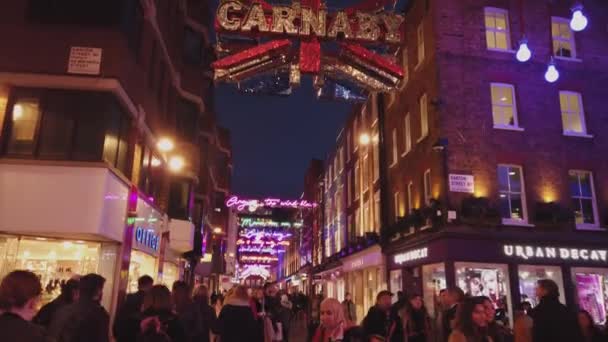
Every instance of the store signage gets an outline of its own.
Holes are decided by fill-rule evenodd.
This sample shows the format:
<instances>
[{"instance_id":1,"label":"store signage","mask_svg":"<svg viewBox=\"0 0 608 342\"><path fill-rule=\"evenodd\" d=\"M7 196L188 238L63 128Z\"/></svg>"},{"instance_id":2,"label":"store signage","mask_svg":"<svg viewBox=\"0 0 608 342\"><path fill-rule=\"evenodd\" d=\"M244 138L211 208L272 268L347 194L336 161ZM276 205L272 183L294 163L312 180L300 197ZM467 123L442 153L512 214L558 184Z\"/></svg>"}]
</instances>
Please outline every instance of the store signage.
<instances>
[{"instance_id":1,"label":"store signage","mask_svg":"<svg viewBox=\"0 0 608 342\"><path fill-rule=\"evenodd\" d=\"M145 246L150 248L155 251L158 251L160 244L160 238L153 229L146 229L141 227L137 227L135 233L135 241Z\"/></svg>"},{"instance_id":2,"label":"store signage","mask_svg":"<svg viewBox=\"0 0 608 342\"><path fill-rule=\"evenodd\" d=\"M503 245L503 252L506 256L511 257L520 258L525 260L534 259L551 259L566 260L585 261L608 262L608 250L604 249L569 248L557 247L536 246L514 245Z\"/></svg>"},{"instance_id":3,"label":"store signage","mask_svg":"<svg viewBox=\"0 0 608 342\"><path fill-rule=\"evenodd\" d=\"M427 257L428 257L428 247L423 247L425 248L416 249L394 255L394 262L399 265L412 261L423 259Z\"/></svg>"},{"instance_id":4,"label":"store signage","mask_svg":"<svg viewBox=\"0 0 608 342\"><path fill-rule=\"evenodd\" d=\"M382 264L383 262L383 256L379 248L374 248L370 251L364 251L359 254L355 254L355 256L350 258L343 261L343 272L349 272L354 270L361 269Z\"/></svg>"},{"instance_id":5,"label":"store signage","mask_svg":"<svg viewBox=\"0 0 608 342\"><path fill-rule=\"evenodd\" d=\"M254 29L261 33L287 34L287 35L307 37L314 34L316 37L336 39L340 33L347 40L360 40L374 42L382 40L391 43L398 43L402 41L402 34L400 27L404 20L403 16L388 12L379 13L375 12L366 12L357 10L351 11L340 10L328 15L326 8L315 10L302 6L296 1L290 6L282 6L257 3L253 3L249 6L245 6L239 1L224 1L217 9L217 21L221 29L228 31L240 31L244 33L249 33Z\"/></svg>"},{"instance_id":6,"label":"store signage","mask_svg":"<svg viewBox=\"0 0 608 342\"><path fill-rule=\"evenodd\" d=\"M96 75L100 74L100 69L102 52L102 48L82 47L73 46L70 50L68 65L68 73L75 74Z\"/></svg>"},{"instance_id":7,"label":"store signage","mask_svg":"<svg viewBox=\"0 0 608 342\"><path fill-rule=\"evenodd\" d=\"M453 174L449 174L449 189L451 192L474 193L474 175Z\"/></svg>"}]
</instances>

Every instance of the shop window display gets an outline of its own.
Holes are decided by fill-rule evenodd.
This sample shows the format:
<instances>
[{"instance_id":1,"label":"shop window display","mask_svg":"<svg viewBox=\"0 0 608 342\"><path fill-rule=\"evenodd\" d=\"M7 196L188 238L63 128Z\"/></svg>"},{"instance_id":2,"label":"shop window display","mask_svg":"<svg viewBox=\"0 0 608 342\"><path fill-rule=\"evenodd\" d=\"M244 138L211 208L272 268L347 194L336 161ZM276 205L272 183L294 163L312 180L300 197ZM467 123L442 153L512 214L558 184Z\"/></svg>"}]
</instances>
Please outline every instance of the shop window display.
<instances>
[{"instance_id":1,"label":"shop window display","mask_svg":"<svg viewBox=\"0 0 608 342\"><path fill-rule=\"evenodd\" d=\"M177 265L174 264L169 262L164 262L163 265L162 283L169 288L172 288L174 282L178 280L179 280L179 273Z\"/></svg>"},{"instance_id":2,"label":"shop window display","mask_svg":"<svg viewBox=\"0 0 608 342\"><path fill-rule=\"evenodd\" d=\"M543 266L521 265L518 266L519 286L522 302L529 302L533 307L538 304L538 300L536 296L536 292L537 281L543 279L550 279L556 282L559 288L560 296L560 302L565 304L564 289L561 268L558 266Z\"/></svg>"},{"instance_id":3,"label":"shop window display","mask_svg":"<svg viewBox=\"0 0 608 342\"><path fill-rule=\"evenodd\" d=\"M445 267L443 263L427 265L422 267L423 296L426 307L430 315L434 316L438 302L439 292L447 287L446 280Z\"/></svg>"},{"instance_id":4,"label":"shop window display","mask_svg":"<svg viewBox=\"0 0 608 342\"><path fill-rule=\"evenodd\" d=\"M463 263L455 263L457 285L468 295L473 296L488 296L493 303L497 311L497 320L501 320L507 324L511 321L511 302L508 275L508 269L507 265L499 264Z\"/></svg>"},{"instance_id":5,"label":"shop window display","mask_svg":"<svg viewBox=\"0 0 608 342\"><path fill-rule=\"evenodd\" d=\"M572 268L572 272L573 280L576 285L576 292L580 308L589 312L596 324L606 324L607 320L608 300L608 269L580 268Z\"/></svg>"},{"instance_id":6,"label":"shop window display","mask_svg":"<svg viewBox=\"0 0 608 342\"><path fill-rule=\"evenodd\" d=\"M129 267L129 271L128 292L133 293L137 291L137 282L138 278L144 275L148 275L155 279L157 278L158 269L157 264L157 258L137 250L133 250L131 254L131 261Z\"/></svg>"}]
</instances>

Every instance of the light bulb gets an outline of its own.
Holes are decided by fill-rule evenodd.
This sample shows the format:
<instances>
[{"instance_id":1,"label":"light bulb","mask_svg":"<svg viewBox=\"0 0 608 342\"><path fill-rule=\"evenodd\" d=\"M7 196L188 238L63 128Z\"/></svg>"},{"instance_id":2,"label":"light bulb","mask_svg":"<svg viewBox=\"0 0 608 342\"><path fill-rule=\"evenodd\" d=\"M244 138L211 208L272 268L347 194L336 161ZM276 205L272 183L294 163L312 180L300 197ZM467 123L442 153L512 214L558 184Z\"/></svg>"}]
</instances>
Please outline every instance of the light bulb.
<instances>
[{"instance_id":1,"label":"light bulb","mask_svg":"<svg viewBox=\"0 0 608 342\"><path fill-rule=\"evenodd\" d=\"M172 156L169 160L168 164L170 170L176 172L181 171L185 164L183 157L179 156Z\"/></svg>"},{"instance_id":2,"label":"light bulb","mask_svg":"<svg viewBox=\"0 0 608 342\"><path fill-rule=\"evenodd\" d=\"M529 60L531 57L531 51L528 46L526 40L522 39L518 50L516 54L516 56L517 60L521 62L525 62Z\"/></svg>"},{"instance_id":3,"label":"light bulb","mask_svg":"<svg viewBox=\"0 0 608 342\"><path fill-rule=\"evenodd\" d=\"M556 65L552 62L550 62L548 66L547 70L545 74L545 78L547 82L552 83L556 82L559 78L559 73L555 66Z\"/></svg>"},{"instance_id":4,"label":"light bulb","mask_svg":"<svg viewBox=\"0 0 608 342\"><path fill-rule=\"evenodd\" d=\"M588 19L586 17L582 12L582 6L579 7L574 9L573 12L572 18L570 22L570 27L573 31L578 32L579 32L585 29L588 23Z\"/></svg>"}]
</instances>

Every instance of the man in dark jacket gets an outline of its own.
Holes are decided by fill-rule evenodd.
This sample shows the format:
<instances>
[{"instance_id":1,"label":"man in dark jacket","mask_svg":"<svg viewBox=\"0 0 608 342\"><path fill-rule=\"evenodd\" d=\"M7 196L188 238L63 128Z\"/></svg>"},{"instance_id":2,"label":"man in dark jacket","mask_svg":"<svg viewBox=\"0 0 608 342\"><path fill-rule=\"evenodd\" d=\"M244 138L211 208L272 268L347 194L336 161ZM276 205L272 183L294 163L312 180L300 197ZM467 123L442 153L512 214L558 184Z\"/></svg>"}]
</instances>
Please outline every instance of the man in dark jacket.
<instances>
[{"instance_id":1,"label":"man in dark jacket","mask_svg":"<svg viewBox=\"0 0 608 342\"><path fill-rule=\"evenodd\" d=\"M97 274L88 274L81 278L79 286L79 300L59 310L55 318L53 319L49 328L49 335L58 342L109 342L109 314L100 304L103 294L103 287L105 283L105 278Z\"/></svg>"},{"instance_id":2,"label":"man in dark jacket","mask_svg":"<svg viewBox=\"0 0 608 342\"><path fill-rule=\"evenodd\" d=\"M370 308L367 315L364 319L362 324L366 338L371 342L403 342L403 331L398 317L391 314L391 303L392 293L386 290L384 290L379 292L377 296L376 305Z\"/></svg>"},{"instance_id":3,"label":"man in dark jacket","mask_svg":"<svg viewBox=\"0 0 608 342\"><path fill-rule=\"evenodd\" d=\"M357 324L356 309L355 305L352 300L352 297L350 293L346 293L345 295L345 299L342 303L345 317L346 319L354 324Z\"/></svg>"},{"instance_id":4,"label":"man in dark jacket","mask_svg":"<svg viewBox=\"0 0 608 342\"><path fill-rule=\"evenodd\" d=\"M145 274L138 279L138 290L136 293L128 294L125 299L124 303L117 313L113 327L113 332L114 336L118 342L130 342L135 340L139 331L139 324L141 317L141 310L145 293L153 287L153 278Z\"/></svg>"},{"instance_id":5,"label":"man in dark jacket","mask_svg":"<svg viewBox=\"0 0 608 342\"><path fill-rule=\"evenodd\" d=\"M559 289L557 285L553 280L547 279L542 279L537 282L536 294L540 301L538 305L531 311L530 315L533 320L533 342L572 341L583 341L582 335L579 327L576 314L559 302Z\"/></svg>"},{"instance_id":6,"label":"man in dark jacket","mask_svg":"<svg viewBox=\"0 0 608 342\"><path fill-rule=\"evenodd\" d=\"M79 283L78 279L69 279L61 288L61 294L55 299L49 303L43 306L33 319L33 322L37 324L48 328L56 313L62 308L74 302L78 299L79 291L78 293Z\"/></svg>"}]
</instances>

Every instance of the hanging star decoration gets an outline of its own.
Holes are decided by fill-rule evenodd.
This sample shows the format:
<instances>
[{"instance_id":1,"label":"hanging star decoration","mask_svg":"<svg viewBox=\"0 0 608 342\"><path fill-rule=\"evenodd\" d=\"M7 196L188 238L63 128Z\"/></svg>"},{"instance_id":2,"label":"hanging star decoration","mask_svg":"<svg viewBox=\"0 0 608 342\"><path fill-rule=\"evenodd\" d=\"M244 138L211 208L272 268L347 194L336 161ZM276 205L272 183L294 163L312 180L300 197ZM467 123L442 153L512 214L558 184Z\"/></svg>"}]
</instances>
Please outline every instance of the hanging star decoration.
<instances>
[{"instance_id":1,"label":"hanging star decoration","mask_svg":"<svg viewBox=\"0 0 608 342\"><path fill-rule=\"evenodd\" d=\"M270 4L263 0L224 0L218 5L215 26L218 37L217 51L220 58L212 64L215 82L235 83L240 90L246 93L259 93L283 95L290 95L293 88L300 85L302 74L312 75L317 97L355 101L364 101L368 92L390 92L397 89L404 77L404 70L394 61L403 40L404 16L385 10L387 6L394 8L397 0L364 0L355 6L335 11L328 11L327 6L320 0L308 0L294 1L291 6Z\"/></svg>"}]
</instances>

